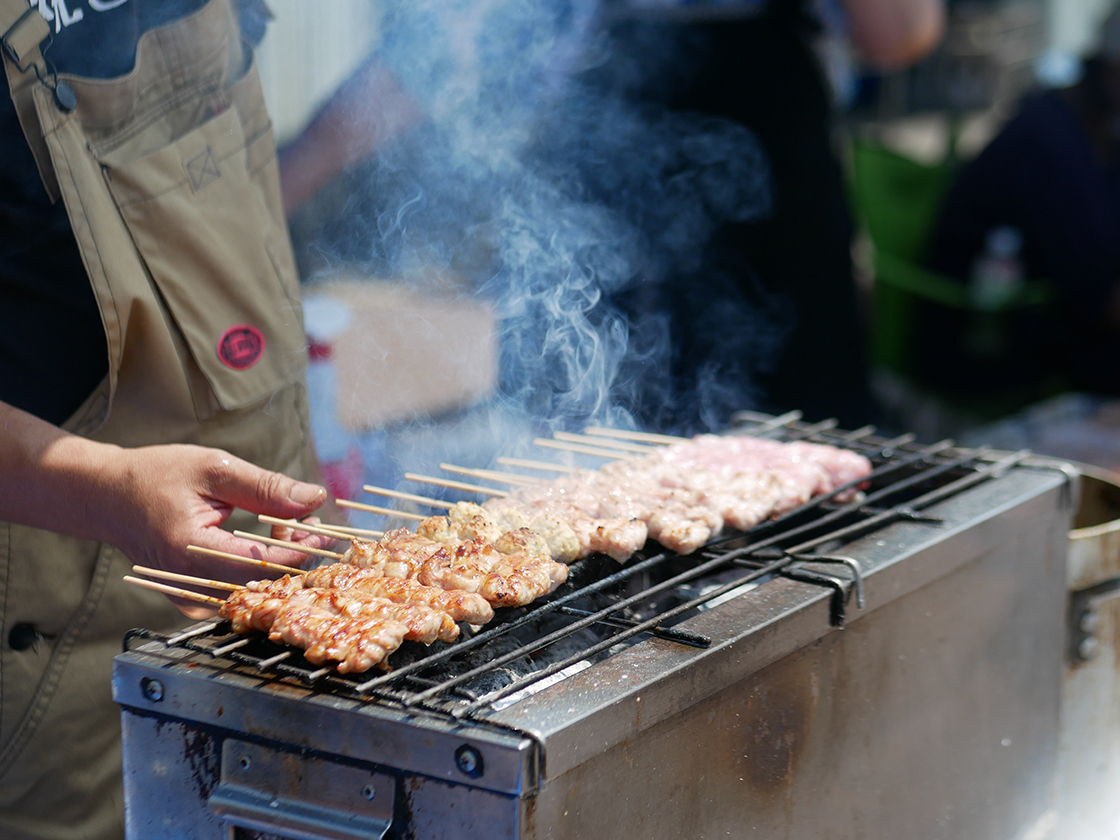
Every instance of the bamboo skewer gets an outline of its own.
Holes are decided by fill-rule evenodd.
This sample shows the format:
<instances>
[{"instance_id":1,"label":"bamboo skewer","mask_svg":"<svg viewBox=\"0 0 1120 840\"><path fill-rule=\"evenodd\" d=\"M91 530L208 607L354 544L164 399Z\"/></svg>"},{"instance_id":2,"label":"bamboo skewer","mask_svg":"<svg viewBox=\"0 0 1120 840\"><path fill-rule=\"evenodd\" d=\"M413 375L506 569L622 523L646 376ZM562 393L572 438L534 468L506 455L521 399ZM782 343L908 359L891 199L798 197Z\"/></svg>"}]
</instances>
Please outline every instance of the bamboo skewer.
<instances>
[{"instance_id":1,"label":"bamboo skewer","mask_svg":"<svg viewBox=\"0 0 1120 840\"><path fill-rule=\"evenodd\" d=\"M464 483L436 477L427 476L411 473L405 473L405 478L412 481L431 484L437 486L498 497L505 497L509 496L509 491Z\"/></svg>"},{"instance_id":2,"label":"bamboo skewer","mask_svg":"<svg viewBox=\"0 0 1120 840\"><path fill-rule=\"evenodd\" d=\"M304 570L226 552L188 544L187 550L197 553L270 570L288 574L307 574Z\"/></svg>"},{"instance_id":3,"label":"bamboo skewer","mask_svg":"<svg viewBox=\"0 0 1120 840\"><path fill-rule=\"evenodd\" d=\"M426 519L427 517L419 514L387 508L341 499L336 499L336 504L343 508L352 509L380 514L384 516L397 517L419 521ZM368 534L373 535L383 536L385 532L371 532Z\"/></svg>"},{"instance_id":4,"label":"bamboo skewer","mask_svg":"<svg viewBox=\"0 0 1120 840\"><path fill-rule=\"evenodd\" d=\"M614 460L618 460L630 456L617 450L610 450L580 445L573 443L544 438L534 439L534 444L547 448L557 449L595 456Z\"/></svg>"},{"instance_id":5,"label":"bamboo skewer","mask_svg":"<svg viewBox=\"0 0 1120 840\"><path fill-rule=\"evenodd\" d=\"M495 460L501 464L509 466L514 466L545 471L552 471L564 473L575 473L577 469L571 466L546 462L508 457L499 457Z\"/></svg>"},{"instance_id":6,"label":"bamboo skewer","mask_svg":"<svg viewBox=\"0 0 1120 840\"><path fill-rule=\"evenodd\" d=\"M353 539L354 537L374 539L379 539L384 536L385 531L381 530L364 529L351 526L331 526L334 530L338 531L347 539Z\"/></svg>"},{"instance_id":7,"label":"bamboo skewer","mask_svg":"<svg viewBox=\"0 0 1120 840\"><path fill-rule=\"evenodd\" d=\"M668 445L690 441L690 438L678 436L612 429L600 427L589 427L585 429L585 434L603 437L616 438L626 440L631 440L653 444L663 444Z\"/></svg>"},{"instance_id":8,"label":"bamboo skewer","mask_svg":"<svg viewBox=\"0 0 1120 840\"><path fill-rule=\"evenodd\" d=\"M129 575L122 577L126 582L169 595L214 606L219 606L225 603L224 599L205 595L184 589Z\"/></svg>"},{"instance_id":9,"label":"bamboo skewer","mask_svg":"<svg viewBox=\"0 0 1120 840\"><path fill-rule=\"evenodd\" d=\"M319 556L339 560L343 558L344 554L324 549L314 548L293 542L275 539L241 531L234 530L234 535L242 538L260 542L264 544L285 548L314 556Z\"/></svg>"},{"instance_id":10,"label":"bamboo skewer","mask_svg":"<svg viewBox=\"0 0 1120 840\"><path fill-rule=\"evenodd\" d=\"M149 577L210 588L221 589L230 591L242 588L242 585L221 581L196 577L137 565L132 565L132 571Z\"/></svg>"},{"instance_id":11,"label":"bamboo skewer","mask_svg":"<svg viewBox=\"0 0 1120 840\"><path fill-rule=\"evenodd\" d=\"M353 534L343 532L339 526L312 525L295 520L272 517L264 514L258 514L258 520L263 524L279 525L289 527L295 530L332 537L344 540L349 539Z\"/></svg>"},{"instance_id":12,"label":"bamboo skewer","mask_svg":"<svg viewBox=\"0 0 1120 840\"><path fill-rule=\"evenodd\" d=\"M636 453L647 453L653 451L656 447L642 444L617 441L606 438L599 438L557 431L553 435L553 439L566 442L607 447L625 452Z\"/></svg>"},{"instance_id":13,"label":"bamboo skewer","mask_svg":"<svg viewBox=\"0 0 1120 840\"><path fill-rule=\"evenodd\" d=\"M369 493L409 501L415 502L429 506L443 508L448 510L454 507L455 503L448 502L441 500L398 491L391 490L368 485L363 485L363 490Z\"/></svg>"},{"instance_id":14,"label":"bamboo skewer","mask_svg":"<svg viewBox=\"0 0 1120 840\"><path fill-rule=\"evenodd\" d=\"M461 467L451 464L441 463L439 468L452 473L497 481L499 481L513 485L522 485L529 486L536 485L542 482L540 478L484 469L474 469Z\"/></svg>"}]
</instances>

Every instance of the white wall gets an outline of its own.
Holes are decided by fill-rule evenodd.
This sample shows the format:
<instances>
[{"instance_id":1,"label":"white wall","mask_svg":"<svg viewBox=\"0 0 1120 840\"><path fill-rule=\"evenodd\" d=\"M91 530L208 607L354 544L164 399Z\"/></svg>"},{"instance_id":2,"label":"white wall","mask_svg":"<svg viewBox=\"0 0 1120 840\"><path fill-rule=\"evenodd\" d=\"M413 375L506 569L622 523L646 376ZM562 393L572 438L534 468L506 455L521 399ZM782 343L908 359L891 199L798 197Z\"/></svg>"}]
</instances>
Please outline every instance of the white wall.
<instances>
[{"instance_id":1,"label":"white wall","mask_svg":"<svg viewBox=\"0 0 1120 840\"><path fill-rule=\"evenodd\" d=\"M377 39L380 4L373 0L268 0L275 16L259 49L258 57L266 101L272 116L278 141L282 143L302 128L318 106L353 70Z\"/></svg>"}]
</instances>

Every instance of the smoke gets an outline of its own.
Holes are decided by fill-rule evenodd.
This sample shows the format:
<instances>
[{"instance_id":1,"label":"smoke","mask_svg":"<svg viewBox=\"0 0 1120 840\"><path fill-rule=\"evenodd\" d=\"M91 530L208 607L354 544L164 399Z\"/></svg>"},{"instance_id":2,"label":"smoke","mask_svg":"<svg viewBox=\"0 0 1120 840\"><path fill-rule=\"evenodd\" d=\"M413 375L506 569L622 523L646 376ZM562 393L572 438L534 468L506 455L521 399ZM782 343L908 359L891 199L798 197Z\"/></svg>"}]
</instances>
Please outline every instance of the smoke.
<instances>
[{"instance_id":1,"label":"smoke","mask_svg":"<svg viewBox=\"0 0 1120 840\"><path fill-rule=\"evenodd\" d=\"M424 125L350 175L344 199L314 244L320 257L361 263L387 277L451 270L468 279L472 292L491 303L500 322L500 406L538 430L577 429L590 422L682 432L721 428L735 409L757 407L756 374L766 369L789 314L752 285L750 267L735 263L718 244L725 226L760 218L771 210L766 157L748 129L730 122L675 112L623 95L627 85L603 84L604 67L634 68L596 19L596 3L547 0L413 0L391 6L384 16L381 58L430 117ZM673 44L653 46L661 67L673 68Z\"/></svg>"}]
</instances>

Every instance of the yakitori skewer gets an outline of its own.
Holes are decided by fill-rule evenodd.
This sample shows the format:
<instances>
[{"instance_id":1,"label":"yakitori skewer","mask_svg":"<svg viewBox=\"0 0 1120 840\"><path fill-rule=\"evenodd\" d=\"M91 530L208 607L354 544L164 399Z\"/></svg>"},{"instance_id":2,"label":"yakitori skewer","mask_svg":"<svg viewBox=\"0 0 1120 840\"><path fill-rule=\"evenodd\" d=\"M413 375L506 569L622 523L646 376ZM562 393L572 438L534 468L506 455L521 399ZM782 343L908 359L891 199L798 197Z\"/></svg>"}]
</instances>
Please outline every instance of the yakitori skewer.
<instances>
[{"instance_id":1,"label":"yakitori skewer","mask_svg":"<svg viewBox=\"0 0 1120 840\"><path fill-rule=\"evenodd\" d=\"M351 539L355 537L377 539L384 535L384 530L365 529L352 526L345 526L331 525L329 528L340 533L347 539Z\"/></svg>"},{"instance_id":2,"label":"yakitori skewer","mask_svg":"<svg viewBox=\"0 0 1120 840\"><path fill-rule=\"evenodd\" d=\"M459 630L453 617L445 611L426 604L397 603L355 589L335 588L304 588L298 578L287 577L269 582L258 582L248 585L226 583L134 565L133 572L205 588L221 588L233 592L249 590L274 598L299 600L348 618L385 618L404 622L409 628L404 638L430 644L437 640L452 641L459 636ZM228 607L223 613L232 612Z\"/></svg>"},{"instance_id":3,"label":"yakitori skewer","mask_svg":"<svg viewBox=\"0 0 1120 840\"><path fill-rule=\"evenodd\" d=\"M379 535L383 532L358 531L361 529L348 528L344 531L343 526L325 525L314 525L290 519L283 519L270 516L261 513L257 519L263 524L267 524L285 526L297 531L327 536L342 540L346 540L354 536L375 534Z\"/></svg>"},{"instance_id":4,"label":"yakitori skewer","mask_svg":"<svg viewBox=\"0 0 1120 840\"><path fill-rule=\"evenodd\" d=\"M356 502L350 500L336 499L336 504L343 508L363 511L378 514L384 516L416 520L418 521L426 518L424 515ZM384 532L370 532L370 535L382 536Z\"/></svg>"},{"instance_id":5,"label":"yakitori skewer","mask_svg":"<svg viewBox=\"0 0 1120 840\"><path fill-rule=\"evenodd\" d=\"M348 564L369 568L378 562L399 567L396 572L389 573L383 568L378 572L394 578L415 578L419 583L447 590L460 590L479 593L493 606L522 606L549 592L567 578L567 568L551 559L549 555L527 550L516 551L506 554L484 540L455 541L444 543L402 530L394 533L405 541L397 549L396 555L385 543L372 544L355 541L346 555L312 548L295 543L234 531L237 536L306 553L328 556ZM446 545L445 555L436 555Z\"/></svg>"},{"instance_id":6,"label":"yakitori skewer","mask_svg":"<svg viewBox=\"0 0 1120 840\"><path fill-rule=\"evenodd\" d=\"M496 459L497 463L509 466L514 466L552 472L569 473L573 473L577 471L576 467L560 464L502 456Z\"/></svg>"},{"instance_id":7,"label":"yakitori skewer","mask_svg":"<svg viewBox=\"0 0 1120 840\"><path fill-rule=\"evenodd\" d=\"M242 531L234 530L234 535L242 538L260 542L264 544L285 548L314 556L325 557L331 559L340 560L344 557L343 553L304 545L299 543L271 538Z\"/></svg>"},{"instance_id":8,"label":"yakitori skewer","mask_svg":"<svg viewBox=\"0 0 1120 840\"><path fill-rule=\"evenodd\" d=\"M229 621L236 633L265 632L270 640L300 648L306 660L314 666L333 662L339 673L359 673L381 663L411 634L409 623L375 609L371 615L359 601L355 615L346 609L347 603L356 603L341 593L306 590L297 582L289 597L285 592L289 578L268 584L261 591L249 586L230 594L219 610L219 615Z\"/></svg>"},{"instance_id":9,"label":"yakitori skewer","mask_svg":"<svg viewBox=\"0 0 1120 840\"><path fill-rule=\"evenodd\" d=\"M670 445L676 443L687 442L691 438L685 437L643 432L622 430L599 427L589 427L584 430L586 434L601 437L615 438L625 440L631 440L653 444L659 444Z\"/></svg>"},{"instance_id":10,"label":"yakitori skewer","mask_svg":"<svg viewBox=\"0 0 1120 840\"><path fill-rule=\"evenodd\" d=\"M224 599L205 595L188 590L129 575L124 575L123 580L135 585L184 599L206 604L217 607L224 603Z\"/></svg>"},{"instance_id":11,"label":"yakitori skewer","mask_svg":"<svg viewBox=\"0 0 1120 840\"><path fill-rule=\"evenodd\" d=\"M157 578L175 582L195 585L208 588L232 591L242 588L242 585L228 582L202 578L138 565L133 565L132 571L150 578Z\"/></svg>"},{"instance_id":12,"label":"yakitori skewer","mask_svg":"<svg viewBox=\"0 0 1120 840\"><path fill-rule=\"evenodd\" d=\"M628 457L627 453L617 450L586 446L574 443L544 438L534 439L534 444L546 448L556 449L610 459L620 459Z\"/></svg>"},{"instance_id":13,"label":"yakitori skewer","mask_svg":"<svg viewBox=\"0 0 1120 840\"><path fill-rule=\"evenodd\" d=\"M484 469L471 469L441 462L440 468L451 473L497 481L513 485L532 485L539 484L542 479L535 477Z\"/></svg>"},{"instance_id":14,"label":"yakitori skewer","mask_svg":"<svg viewBox=\"0 0 1120 840\"><path fill-rule=\"evenodd\" d=\"M284 574L305 574L304 570L296 568L222 551L194 545L187 545L186 550L196 553L219 558L272 571L277 571Z\"/></svg>"},{"instance_id":15,"label":"yakitori skewer","mask_svg":"<svg viewBox=\"0 0 1120 840\"><path fill-rule=\"evenodd\" d=\"M600 447L618 450L622 452L639 453L648 453L657 447L653 446L619 441L614 439L575 434L558 431L553 434L554 440Z\"/></svg>"},{"instance_id":16,"label":"yakitori skewer","mask_svg":"<svg viewBox=\"0 0 1120 840\"><path fill-rule=\"evenodd\" d=\"M436 507L451 510L455 505L455 503L409 493L382 488L370 485L363 485L363 490L368 493L385 496L391 498L414 502L431 507Z\"/></svg>"},{"instance_id":17,"label":"yakitori skewer","mask_svg":"<svg viewBox=\"0 0 1120 840\"><path fill-rule=\"evenodd\" d=\"M454 489L496 497L504 497L509 495L509 491L429 476L412 473L406 473L405 478L412 481L429 484L450 489Z\"/></svg>"}]
</instances>

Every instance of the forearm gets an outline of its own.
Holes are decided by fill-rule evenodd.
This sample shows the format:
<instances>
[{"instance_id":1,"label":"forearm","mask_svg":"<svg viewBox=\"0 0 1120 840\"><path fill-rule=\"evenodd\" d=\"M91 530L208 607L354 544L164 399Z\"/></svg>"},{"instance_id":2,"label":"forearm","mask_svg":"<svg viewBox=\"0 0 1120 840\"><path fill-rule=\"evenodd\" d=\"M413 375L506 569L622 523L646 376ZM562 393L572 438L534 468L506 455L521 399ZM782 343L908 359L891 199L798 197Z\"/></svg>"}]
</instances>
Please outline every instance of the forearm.
<instances>
[{"instance_id":1,"label":"forearm","mask_svg":"<svg viewBox=\"0 0 1120 840\"><path fill-rule=\"evenodd\" d=\"M389 142L424 119L424 112L399 83L394 75L372 56L364 62L353 75L321 108L301 135L280 150L279 159L284 207L289 216L315 194L318 190L348 167L365 159Z\"/></svg>"},{"instance_id":2,"label":"forearm","mask_svg":"<svg viewBox=\"0 0 1120 840\"><path fill-rule=\"evenodd\" d=\"M0 401L0 519L51 530L82 538L106 539L107 533L94 503L99 494L107 491L111 464L119 458L120 448L70 434L34 416Z\"/></svg>"},{"instance_id":3,"label":"forearm","mask_svg":"<svg viewBox=\"0 0 1120 840\"><path fill-rule=\"evenodd\" d=\"M298 565L308 557L302 550L268 547L240 539L222 527L235 508L285 519L303 519L320 507L326 499L325 489L253 465L222 450L192 445L166 444L129 448L94 442L65 432L7 404L0 403L0 519L114 545L137 565L232 581L247 579L249 568L202 556L187 549L193 545L235 554L252 554L275 563ZM299 540L312 546L331 540L303 533ZM197 608L181 605L188 614L199 613Z\"/></svg>"},{"instance_id":4,"label":"forearm","mask_svg":"<svg viewBox=\"0 0 1120 840\"><path fill-rule=\"evenodd\" d=\"M848 20L849 35L861 58L877 69L884 71L900 69L915 63L930 53L942 39L946 24L945 0L842 0Z\"/></svg>"}]
</instances>

